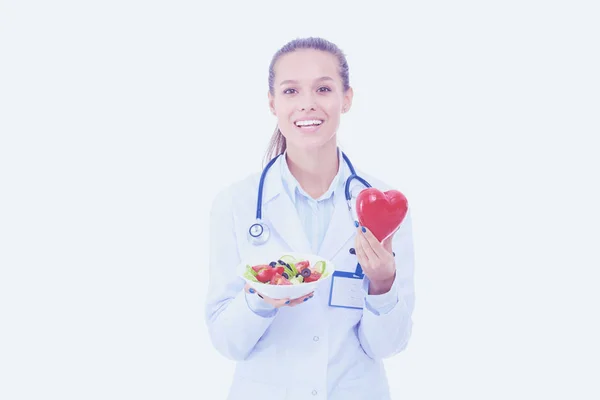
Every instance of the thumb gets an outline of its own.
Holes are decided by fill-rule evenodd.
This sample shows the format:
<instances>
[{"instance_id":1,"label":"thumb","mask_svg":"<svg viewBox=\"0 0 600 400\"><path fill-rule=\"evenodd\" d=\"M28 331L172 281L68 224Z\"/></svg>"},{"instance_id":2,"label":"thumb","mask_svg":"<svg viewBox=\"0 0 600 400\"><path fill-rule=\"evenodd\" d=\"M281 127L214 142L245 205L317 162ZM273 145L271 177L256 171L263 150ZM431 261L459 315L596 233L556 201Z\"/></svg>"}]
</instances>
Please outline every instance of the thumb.
<instances>
[{"instance_id":1,"label":"thumb","mask_svg":"<svg viewBox=\"0 0 600 400\"><path fill-rule=\"evenodd\" d=\"M385 249L389 252L392 253L392 244L394 233L387 238L382 241L382 244L384 248Z\"/></svg>"}]
</instances>

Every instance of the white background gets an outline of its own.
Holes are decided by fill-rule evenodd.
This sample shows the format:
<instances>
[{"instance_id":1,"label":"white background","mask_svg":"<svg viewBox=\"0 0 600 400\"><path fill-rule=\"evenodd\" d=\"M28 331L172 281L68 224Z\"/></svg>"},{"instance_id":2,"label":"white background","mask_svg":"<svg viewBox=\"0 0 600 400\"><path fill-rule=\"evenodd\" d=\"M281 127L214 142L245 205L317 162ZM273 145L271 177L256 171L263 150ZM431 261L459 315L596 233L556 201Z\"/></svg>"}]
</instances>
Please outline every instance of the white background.
<instances>
[{"instance_id":1,"label":"white background","mask_svg":"<svg viewBox=\"0 0 600 400\"><path fill-rule=\"evenodd\" d=\"M599 256L599 117L600 103L598 7L591 1L423 1L381 6L375 1L352 6L344 2L225 2L208 6L196 1L1 1L0 14L0 399L35 399L225 399L234 366L211 348L203 318L206 285L209 204L217 191L259 168L275 122L267 107L267 69L272 55L286 42L300 36L322 36L338 44L347 54L356 98L351 112L343 117L339 142L356 166L404 191L412 205L417 263L415 325L409 349L386 362L394 399L600 399Z\"/></svg>"}]
</instances>

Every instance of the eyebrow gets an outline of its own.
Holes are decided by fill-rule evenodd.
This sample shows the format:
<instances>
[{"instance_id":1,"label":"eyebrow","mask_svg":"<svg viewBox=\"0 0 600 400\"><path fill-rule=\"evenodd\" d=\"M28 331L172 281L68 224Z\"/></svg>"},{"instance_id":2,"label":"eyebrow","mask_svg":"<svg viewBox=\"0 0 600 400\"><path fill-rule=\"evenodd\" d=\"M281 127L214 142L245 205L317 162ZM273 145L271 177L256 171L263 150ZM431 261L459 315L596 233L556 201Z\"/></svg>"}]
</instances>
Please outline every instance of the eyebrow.
<instances>
[{"instance_id":1,"label":"eyebrow","mask_svg":"<svg viewBox=\"0 0 600 400\"><path fill-rule=\"evenodd\" d=\"M316 78L316 82L327 81L332 81L334 80L330 77L328 76L324 76L317 79ZM286 80L280 83L281 86L288 84L296 84L299 82L295 80Z\"/></svg>"}]
</instances>

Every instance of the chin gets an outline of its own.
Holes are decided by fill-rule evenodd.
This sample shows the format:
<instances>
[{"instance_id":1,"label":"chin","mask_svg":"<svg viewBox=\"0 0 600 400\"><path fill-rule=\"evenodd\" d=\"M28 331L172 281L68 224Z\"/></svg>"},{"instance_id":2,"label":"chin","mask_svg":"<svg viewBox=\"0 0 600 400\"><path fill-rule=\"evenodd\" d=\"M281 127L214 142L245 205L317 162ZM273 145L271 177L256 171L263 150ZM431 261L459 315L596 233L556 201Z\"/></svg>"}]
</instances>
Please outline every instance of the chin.
<instances>
[{"instance_id":1,"label":"chin","mask_svg":"<svg viewBox=\"0 0 600 400\"><path fill-rule=\"evenodd\" d=\"M328 144L333 140L335 140L335 132L331 132L331 126L326 126L327 122L315 131L304 131L300 128L294 125L290 125L286 134L283 135L286 137L287 144L297 148L308 149L314 149L322 147Z\"/></svg>"},{"instance_id":2,"label":"chin","mask_svg":"<svg viewBox=\"0 0 600 400\"><path fill-rule=\"evenodd\" d=\"M295 137L293 141L288 141L288 143L292 144L294 147L308 150L321 148L329 144L333 140L335 140L335 136L329 135L316 135L312 136L304 135L300 137Z\"/></svg>"}]
</instances>

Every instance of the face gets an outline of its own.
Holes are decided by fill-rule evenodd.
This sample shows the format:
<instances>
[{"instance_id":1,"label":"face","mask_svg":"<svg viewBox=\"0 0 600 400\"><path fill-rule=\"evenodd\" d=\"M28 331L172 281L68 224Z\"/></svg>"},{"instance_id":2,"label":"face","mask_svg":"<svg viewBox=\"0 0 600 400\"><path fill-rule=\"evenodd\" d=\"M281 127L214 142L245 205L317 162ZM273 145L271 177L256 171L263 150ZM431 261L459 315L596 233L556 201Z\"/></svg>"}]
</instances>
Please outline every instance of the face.
<instances>
[{"instance_id":1,"label":"face","mask_svg":"<svg viewBox=\"0 0 600 400\"><path fill-rule=\"evenodd\" d=\"M286 140L288 148L292 146L306 150L321 147L335 139L339 125L341 113L349 111L352 100L352 89L344 90L343 83L339 74L339 62L335 56L327 52L310 49L301 49L280 57L274 66L275 77L274 81L273 94L269 93L269 102L271 110L278 120L278 126Z\"/></svg>"}]
</instances>

